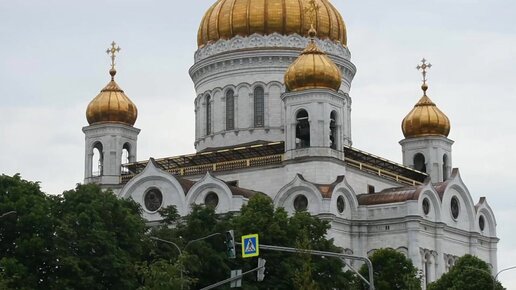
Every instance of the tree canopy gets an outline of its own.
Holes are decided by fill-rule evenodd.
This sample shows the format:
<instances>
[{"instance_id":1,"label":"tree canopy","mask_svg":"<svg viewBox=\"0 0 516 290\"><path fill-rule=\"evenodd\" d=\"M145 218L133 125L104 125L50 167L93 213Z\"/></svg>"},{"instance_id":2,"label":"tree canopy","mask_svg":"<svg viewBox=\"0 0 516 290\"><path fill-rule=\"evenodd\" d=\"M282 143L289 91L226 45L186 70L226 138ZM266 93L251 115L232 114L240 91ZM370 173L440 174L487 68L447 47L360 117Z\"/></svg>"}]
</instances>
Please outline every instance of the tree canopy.
<instances>
[{"instance_id":1,"label":"tree canopy","mask_svg":"<svg viewBox=\"0 0 516 290\"><path fill-rule=\"evenodd\" d=\"M0 218L0 250L2 254L0 261L0 286L9 289L136 289L139 284L136 264L141 261L149 250L145 247L150 244L146 239L146 227L138 205L132 201L119 199L110 191L104 191L95 185L80 185L60 196L48 196L41 191L38 183L24 180L18 175L11 177L2 174L0 178L0 214L14 212Z\"/></svg>"},{"instance_id":2,"label":"tree canopy","mask_svg":"<svg viewBox=\"0 0 516 290\"><path fill-rule=\"evenodd\" d=\"M151 234L157 237L175 242L185 252L184 248L188 245L186 251L190 258L184 265L185 274L191 277L195 277L196 281L190 285L192 289L201 288L229 277L230 270L242 269L244 272L257 266L257 258L245 259L228 259L224 242L224 235L219 235L200 241L188 244L188 242L214 233L222 233L233 228L238 243L238 237L247 234L255 233L260 235L260 243L293 247L301 245L306 248L331 251L339 251L332 241L325 238L329 224L304 212L297 213L291 217L281 208L275 209L271 199L263 195L256 195L244 206L239 214L216 215L213 208L194 204L191 214L183 219L178 218L174 208L168 208L161 212L169 224L153 229ZM261 251L260 256L266 259L266 278L261 282L256 281L256 274L246 276L243 280L242 289L297 289L298 284L316 285L318 289L349 289L353 278L351 274L342 271L343 263L337 259L310 257L303 255ZM173 245L157 241L155 255L165 259L177 259L178 252ZM305 275L300 279L299 274L301 270ZM241 252L237 245L237 253Z\"/></svg>"},{"instance_id":3,"label":"tree canopy","mask_svg":"<svg viewBox=\"0 0 516 290\"><path fill-rule=\"evenodd\" d=\"M49 289L52 284L55 260L53 233L57 220L50 214L53 206L52 200L41 191L38 183L24 180L18 175L10 177L3 174L0 178L0 217L0 251L1 255L0 266L2 273L3 284L9 288L18 289Z\"/></svg>"},{"instance_id":4,"label":"tree canopy","mask_svg":"<svg viewBox=\"0 0 516 290\"><path fill-rule=\"evenodd\" d=\"M369 257L373 265L373 273L375 288L378 290L395 290L399 289L416 290L421 289L421 283L420 274L417 268L413 265L411 260L401 253L393 249L387 248L375 251L372 256ZM363 265L359 271L364 277L368 277L369 271L366 265ZM358 289L370 289L365 284L359 281Z\"/></svg>"},{"instance_id":5,"label":"tree canopy","mask_svg":"<svg viewBox=\"0 0 516 290\"><path fill-rule=\"evenodd\" d=\"M466 255L459 258L449 272L442 275L440 279L428 285L428 290L468 290L491 289L501 290L505 289L499 282L495 282L488 264L482 260L472 255Z\"/></svg>"},{"instance_id":6,"label":"tree canopy","mask_svg":"<svg viewBox=\"0 0 516 290\"><path fill-rule=\"evenodd\" d=\"M271 198L257 193L238 213L216 214L213 207L193 204L189 215L180 217L174 205L160 210L163 220L158 226L147 227L139 205L131 200L119 199L109 190L103 190L96 185L81 185L60 195L47 195L41 191L38 183L24 180L18 175L12 176L1 175L0 183L0 289L128 289L151 290L174 289L199 289L229 277L231 270L240 269L244 272L257 267L257 258L241 259L238 245L236 260L226 257L225 232L233 229L237 243L242 235L259 233L260 243L301 249L342 252L326 234L330 227L329 222L312 216L305 211L290 215L282 208L275 208ZM344 265L340 259L314 256L303 252L295 254L261 250L260 257L267 260L264 281L256 281L256 274L244 276L242 289L304 289L308 290L343 289L369 289L350 271L343 271ZM403 254L391 249L379 249L370 258L373 264L376 290L402 289L421 289L420 273ZM437 281L429 285L429 290L452 289L491 289L493 284L488 265L476 257L466 256L457 261L454 267ZM364 277L368 277L368 269L364 265L359 271ZM496 289L505 289L497 282ZM152 240L156 237L169 242ZM220 289L230 289L228 284Z\"/></svg>"}]
</instances>

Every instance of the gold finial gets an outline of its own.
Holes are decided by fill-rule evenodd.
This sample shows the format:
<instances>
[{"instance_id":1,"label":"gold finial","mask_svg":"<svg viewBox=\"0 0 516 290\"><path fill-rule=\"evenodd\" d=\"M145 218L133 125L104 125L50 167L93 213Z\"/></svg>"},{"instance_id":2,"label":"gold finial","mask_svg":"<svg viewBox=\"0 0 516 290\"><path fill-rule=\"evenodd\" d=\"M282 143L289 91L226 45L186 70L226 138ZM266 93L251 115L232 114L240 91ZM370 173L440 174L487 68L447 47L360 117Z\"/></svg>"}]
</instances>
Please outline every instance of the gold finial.
<instances>
[{"instance_id":1,"label":"gold finial","mask_svg":"<svg viewBox=\"0 0 516 290\"><path fill-rule=\"evenodd\" d=\"M116 75L115 63L116 53L120 51L121 49L114 41L111 43L111 47L106 50L106 52L111 58L111 64L110 75L112 76L112 80L114 79L114 75Z\"/></svg>"},{"instance_id":2,"label":"gold finial","mask_svg":"<svg viewBox=\"0 0 516 290\"><path fill-rule=\"evenodd\" d=\"M423 80L422 89L426 96L426 92L428 88L426 74L427 76L427 69L430 69L432 66L432 64L426 62L428 61L424 58L421 61L421 65L416 66L417 70L421 70L423 76Z\"/></svg>"},{"instance_id":3,"label":"gold finial","mask_svg":"<svg viewBox=\"0 0 516 290\"><path fill-rule=\"evenodd\" d=\"M311 27L308 32L309 36L313 39L316 35L316 29L314 28L317 15L317 13L320 7L316 2L315 0L311 0L309 1L308 2L308 7L304 7L304 11L308 18L310 23Z\"/></svg>"}]
</instances>

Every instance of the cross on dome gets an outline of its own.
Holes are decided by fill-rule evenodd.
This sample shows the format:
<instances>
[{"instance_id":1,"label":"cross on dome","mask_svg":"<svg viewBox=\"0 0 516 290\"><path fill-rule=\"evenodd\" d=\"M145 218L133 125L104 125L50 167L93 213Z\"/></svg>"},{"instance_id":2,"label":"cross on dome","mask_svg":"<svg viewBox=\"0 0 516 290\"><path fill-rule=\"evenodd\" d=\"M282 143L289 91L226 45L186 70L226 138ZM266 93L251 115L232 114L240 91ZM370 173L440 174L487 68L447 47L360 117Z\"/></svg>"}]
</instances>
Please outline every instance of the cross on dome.
<instances>
[{"instance_id":1,"label":"cross on dome","mask_svg":"<svg viewBox=\"0 0 516 290\"><path fill-rule=\"evenodd\" d=\"M106 52L111 58L111 68L114 69L115 67L115 63L116 53L120 51L121 49L115 42L114 40L111 44L111 47L106 50Z\"/></svg>"},{"instance_id":2,"label":"cross on dome","mask_svg":"<svg viewBox=\"0 0 516 290\"><path fill-rule=\"evenodd\" d=\"M417 69L422 71L423 79L423 83L426 84L427 78L426 80L427 69L430 69L432 66L432 64L426 62L428 61L424 58L421 60L421 65L419 65L416 67Z\"/></svg>"}]
</instances>

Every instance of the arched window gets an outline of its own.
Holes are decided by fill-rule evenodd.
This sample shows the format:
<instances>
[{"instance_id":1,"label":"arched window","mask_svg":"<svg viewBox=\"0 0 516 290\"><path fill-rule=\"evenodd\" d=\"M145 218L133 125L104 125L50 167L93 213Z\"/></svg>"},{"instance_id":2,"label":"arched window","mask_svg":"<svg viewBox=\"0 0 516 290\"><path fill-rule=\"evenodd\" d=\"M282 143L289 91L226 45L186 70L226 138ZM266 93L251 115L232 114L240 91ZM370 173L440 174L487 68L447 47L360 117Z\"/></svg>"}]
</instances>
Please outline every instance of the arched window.
<instances>
[{"instance_id":1,"label":"arched window","mask_svg":"<svg viewBox=\"0 0 516 290\"><path fill-rule=\"evenodd\" d=\"M92 166L91 171L92 169L92 176L102 176L103 172L103 147L101 143L97 141L93 147L93 155L91 164Z\"/></svg>"},{"instance_id":2,"label":"arched window","mask_svg":"<svg viewBox=\"0 0 516 290\"><path fill-rule=\"evenodd\" d=\"M254 89L254 127L263 127L264 125L264 90L262 87L258 86Z\"/></svg>"},{"instance_id":3,"label":"arched window","mask_svg":"<svg viewBox=\"0 0 516 290\"><path fill-rule=\"evenodd\" d=\"M330 129L330 137L329 135L330 143L330 148L336 150L337 148L337 128L336 123L337 113L334 111L332 111L330 115L330 125L329 123Z\"/></svg>"},{"instance_id":4,"label":"arched window","mask_svg":"<svg viewBox=\"0 0 516 290\"><path fill-rule=\"evenodd\" d=\"M210 95L207 95L206 98L206 135L210 135L211 133L211 99Z\"/></svg>"},{"instance_id":5,"label":"arched window","mask_svg":"<svg viewBox=\"0 0 516 290\"><path fill-rule=\"evenodd\" d=\"M414 156L414 169L426 173L426 163L424 155L420 153L419 153Z\"/></svg>"},{"instance_id":6,"label":"arched window","mask_svg":"<svg viewBox=\"0 0 516 290\"><path fill-rule=\"evenodd\" d=\"M130 162L130 147L129 143L125 143L122 150L121 161L121 172L122 174L126 174L129 173L129 172L128 168L123 164L126 164Z\"/></svg>"},{"instance_id":7,"label":"arched window","mask_svg":"<svg viewBox=\"0 0 516 290\"><path fill-rule=\"evenodd\" d=\"M226 130L234 130L234 126L235 108L234 91L230 89L226 93Z\"/></svg>"},{"instance_id":8,"label":"arched window","mask_svg":"<svg viewBox=\"0 0 516 290\"><path fill-rule=\"evenodd\" d=\"M296 148L303 148L310 147L310 129L309 118L308 114L306 110L301 110L297 113L296 118Z\"/></svg>"},{"instance_id":9,"label":"arched window","mask_svg":"<svg viewBox=\"0 0 516 290\"><path fill-rule=\"evenodd\" d=\"M443 181L446 181L448 178L448 157L445 153L445 155L443 155Z\"/></svg>"}]
</instances>

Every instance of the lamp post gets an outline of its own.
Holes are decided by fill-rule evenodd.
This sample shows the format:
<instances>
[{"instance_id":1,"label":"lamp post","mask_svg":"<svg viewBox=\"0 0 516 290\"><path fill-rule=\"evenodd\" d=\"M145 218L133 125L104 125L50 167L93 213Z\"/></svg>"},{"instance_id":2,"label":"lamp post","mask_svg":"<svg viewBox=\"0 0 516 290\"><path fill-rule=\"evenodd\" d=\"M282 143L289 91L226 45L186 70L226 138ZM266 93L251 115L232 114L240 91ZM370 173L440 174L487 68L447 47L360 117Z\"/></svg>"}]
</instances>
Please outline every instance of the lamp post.
<instances>
[{"instance_id":1,"label":"lamp post","mask_svg":"<svg viewBox=\"0 0 516 290\"><path fill-rule=\"evenodd\" d=\"M175 243L171 241L152 236L150 238L153 240L171 244L177 249L179 253L180 269L181 290L183 290L183 260L182 262L183 251L185 251L189 245L193 244L192 243L207 239L214 236L222 234L220 233L214 233L207 236L192 240L187 242L183 249L183 250Z\"/></svg>"},{"instance_id":2,"label":"lamp post","mask_svg":"<svg viewBox=\"0 0 516 290\"><path fill-rule=\"evenodd\" d=\"M494 282L495 286L494 284L493 289L495 289L496 285L495 287L497 279L497 278L501 273L509 270L514 269L516 268L516 266L510 266L512 267L505 268L501 270L495 275L494 280Z\"/></svg>"},{"instance_id":3,"label":"lamp post","mask_svg":"<svg viewBox=\"0 0 516 290\"><path fill-rule=\"evenodd\" d=\"M11 214L15 214L18 212L14 211L11 211L4 213L1 215L0 214L0 218L2 218Z\"/></svg>"},{"instance_id":4,"label":"lamp post","mask_svg":"<svg viewBox=\"0 0 516 290\"><path fill-rule=\"evenodd\" d=\"M497 289L496 288L497 277L503 272L516 268L516 266L512 266L507 268L505 268L497 272L496 275L493 276L491 272L485 270L472 267L469 267L469 266L465 268L467 268L479 271L485 273L489 274L493 281L493 290Z\"/></svg>"}]
</instances>

